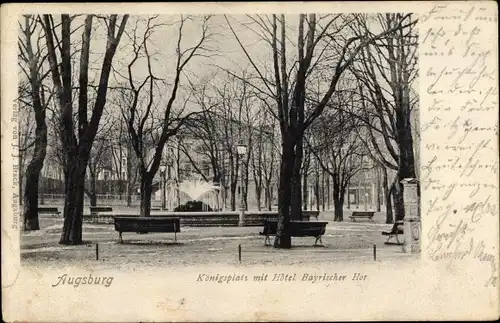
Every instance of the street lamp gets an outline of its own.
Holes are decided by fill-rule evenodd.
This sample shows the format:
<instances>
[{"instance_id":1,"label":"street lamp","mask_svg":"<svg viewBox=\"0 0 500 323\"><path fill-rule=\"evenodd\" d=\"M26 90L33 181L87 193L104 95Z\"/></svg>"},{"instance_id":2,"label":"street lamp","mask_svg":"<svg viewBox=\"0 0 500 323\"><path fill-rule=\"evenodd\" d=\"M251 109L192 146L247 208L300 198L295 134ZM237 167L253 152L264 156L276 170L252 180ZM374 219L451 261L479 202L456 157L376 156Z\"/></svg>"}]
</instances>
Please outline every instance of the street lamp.
<instances>
[{"instance_id":1,"label":"street lamp","mask_svg":"<svg viewBox=\"0 0 500 323\"><path fill-rule=\"evenodd\" d=\"M244 199L243 188L244 190L243 179L244 173L243 168L243 164L242 162L243 158L247 152L247 146L243 144L238 144L237 148L237 152L239 156L240 163L239 167L240 167L240 198L240 209L239 226L244 226L244 218L245 214Z\"/></svg>"},{"instance_id":2,"label":"street lamp","mask_svg":"<svg viewBox=\"0 0 500 323\"><path fill-rule=\"evenodd\" d=\"M161 180L160 180L162 199L162 205L161 209L164 210L165 210L166 205L165 192L165 180L166 170L166 166L162 165L159 169L160 170Z\"/></svg>"}]
</instances>

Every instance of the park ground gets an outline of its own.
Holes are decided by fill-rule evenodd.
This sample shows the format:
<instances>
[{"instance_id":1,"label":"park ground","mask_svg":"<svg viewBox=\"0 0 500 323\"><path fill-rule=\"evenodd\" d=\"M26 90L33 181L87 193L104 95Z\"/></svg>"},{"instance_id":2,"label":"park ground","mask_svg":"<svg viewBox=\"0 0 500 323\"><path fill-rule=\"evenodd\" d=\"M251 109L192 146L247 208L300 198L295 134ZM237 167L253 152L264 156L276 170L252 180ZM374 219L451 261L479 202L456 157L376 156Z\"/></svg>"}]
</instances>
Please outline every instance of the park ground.
<instances>
[{"instance_id":1,"label":"park ground","mask_svg":"<svg viewBox=\"0 0 500 323\"><path fill-rule=\"evenodd\" d=\"M344 222L333 222L333 212L327 211L321 212L318 221L329 221L325 234L322 238L323 246L313 246L315 238L310 237L292 238L293 249L281 250L264 245L264 237L259 235L262 227L182 227L175 242L173 233L153 233L145 234L123 233L124 244L119 243L118 235L112 224L103 224L83 223L83 238L86 244L77 246L63 246L58 244L62 226L62 218L46 216L40 219L41 230L21 234L21 261L24 266L60 266L85 265L102 268L128 268L150 266L221 265L288 265L320 263L391 261L408 260L417 256L403 253L401 246L384 244L386 237L380 234L391 229L392 224L385 224L385 213L377 212L373 218L374 222L363 220L351 222L349 218L351 211L346 210L344 214ZM98 244L98 259L96 259L96 244ZM241 244L241 263L238 250ZM374 260L374 244L376 248L376 257Z\"/></svg>"}]
</instances>

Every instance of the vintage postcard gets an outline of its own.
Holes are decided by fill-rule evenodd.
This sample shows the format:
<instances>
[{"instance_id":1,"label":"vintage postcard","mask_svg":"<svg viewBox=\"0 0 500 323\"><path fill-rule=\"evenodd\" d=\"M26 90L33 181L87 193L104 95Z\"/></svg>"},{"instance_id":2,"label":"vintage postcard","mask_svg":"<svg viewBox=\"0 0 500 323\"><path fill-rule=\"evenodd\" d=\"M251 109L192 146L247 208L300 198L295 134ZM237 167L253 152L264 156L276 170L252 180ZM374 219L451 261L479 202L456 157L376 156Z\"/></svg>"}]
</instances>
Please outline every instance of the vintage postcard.
<instances>
[{"instance_id":1,"label":"vintage postcard","mask_svg":"<svg viewBox=\"0 0 500 323\"><path fill-rule=\"evenodd\" d=\"M494 1L328 2L9 4L1 6L1 101L2 315L6 322L301 321L490 320L499 319L499 274L498 9Z\"/></svg>"}]
</instances>

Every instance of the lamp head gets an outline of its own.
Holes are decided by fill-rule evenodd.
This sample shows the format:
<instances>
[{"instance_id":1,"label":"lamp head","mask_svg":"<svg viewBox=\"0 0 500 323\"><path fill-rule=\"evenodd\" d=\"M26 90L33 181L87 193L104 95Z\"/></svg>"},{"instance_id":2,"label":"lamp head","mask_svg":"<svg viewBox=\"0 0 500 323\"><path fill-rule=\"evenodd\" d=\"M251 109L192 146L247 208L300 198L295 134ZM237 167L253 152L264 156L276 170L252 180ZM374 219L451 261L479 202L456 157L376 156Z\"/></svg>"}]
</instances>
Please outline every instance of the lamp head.
<instances>
[{"instance_id":1,"label":"lamp head","mask_svg":"<svg viewBox=\"0 0 500 323\"><path fill-rule=\"evenodd\" d=\"M243 144L238 144L237 147L237 153L240 155L245 155L247 151L247 146Z\"/></svg>"}]
</instances>

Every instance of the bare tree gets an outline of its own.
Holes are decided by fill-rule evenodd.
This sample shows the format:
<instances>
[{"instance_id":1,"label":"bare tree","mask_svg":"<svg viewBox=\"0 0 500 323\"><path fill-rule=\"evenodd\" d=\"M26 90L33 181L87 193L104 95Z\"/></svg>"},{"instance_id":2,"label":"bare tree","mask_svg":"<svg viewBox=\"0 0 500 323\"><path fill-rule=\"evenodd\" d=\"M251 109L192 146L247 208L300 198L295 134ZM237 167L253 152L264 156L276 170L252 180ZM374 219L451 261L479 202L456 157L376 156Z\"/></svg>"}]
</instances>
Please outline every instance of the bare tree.
<instances>
[{"instance_id":1,"label":"bare tree","mask_svg":"<svg viewBox=\"0 0 500 323\"><path fill-rule=\"evenodd\" d=\"M90 104L88 97L89 81L89 61L91 42L91 37L94 15L86 15L83 26L82 39L80 49L72 48L71 40L73 31L71 26L75 16L64 14L61 17L59 36L55 30L56 26L52 15L43 15L43 24L52 78L57 94L61 118L60 127L62 145L65 152L65 190L64 223L60 241L60 244L82 244L82 231L85 177L91 150L106 101L109 77L114 56L127 23L128 15L124 15L119 25L118 16L114 15L107 17L96 17L105 21L107 39L97 89L97 95L93 105L90 120L88 118L88 108ZM78 124L76 133L73 119L72 56L72 51L81 51L78 69L78 109L77 116ZM57 39L61 41L60 47Z\"/></svg>"},{"instance_id":2,"label":"bare tree","mask_svg":"<svg viewBox=\"0 0 500 323\"><path fill-rule=\"evenodd\" d=\"M190 82L191 91L194 103L200 109L200 113L186 123L185 134L197 142L196 153L191 145L186 145L183 140L179 140L179 147L182 152L187 158L196 172L207 182L211 181L225 187L223 172L222 147L222 141L220 137L221 130L224 124L224 120L214 107L221 104L214 96L209 94L211 92L210 79L205 79L197 83L196 85ZM210 163L212 177L208 179L206 169L199 167L197 161L193 158L192 154L196 154Z\"/></svg>"},{"instance_id":3,"label":"bare tree","mask_svg":"<svg viewBox=\"0 0 500 323\"><path fill-rule=\"evenodd\" d=\"M389 34L392 30L373 35L367 33L347 38L342 34L356 19L356 15L334 15L318 16L314 14L305 15L301 14L298 21L297 42L294 49L297 54L293 63L287 62L287 48L291 47L287 33L290 29L285 20L285 15L261 16L250 16L249 18L259 29L257 33L263 41L269 45L272 57L272 81L263 69L259 67L243 43L227 17L226 18L229 27L251 65L259 76L259 85L252 84L258 90L263 87L262 93L274 101L270 110L279 121L281 134L282 148L280 171L278 229L274 245L279 248L291 248L289 225L290 218L300 218L301 196L300 173L303 151L302 143L305 130L320 116L334 93L339 79L360 51L369 44ZM310 75L329 47L333 48L328 64L334 67L320 101L306 114L305 106L306 88ZM401 29L405 26L398 25L393 29Z\"/></svg>"},{"instance_id":4,"label":"bare tree","mask_svg":"<svg viewBox=\"0 0 500 323\"><path fill-rule=\"evenodd\" d=\"M271 117L266 109L261 107L259 110L260 117L256 116L256 123L253 130L254 131L252 149L250 159L251 157L251 168L254 181L258 210L261 210L262 204L262 198L264 194L264 206L270 210L272 197L271 194L271 184L276 166L277 154L277 150L275 146L275 132L276 120Z\"/></svg>"},{"instance_id":5,"label":"bare tree","mask_svg":"<svg viewBox=\"0 0 500 323\"><path fill-rule=\"evenodd\" d=\"M113 116L113 130L111 133L111 139L112 143L111 154L112 163L115 171L116 171L119 182L119 189L120 199L122 199L123 194L125 194L126 204L129 208L132 204L132 198L133 190L138 180L138 174L137 167L138 163L130 140L129 139L126 123L120 113L118 116Z\"/></svg>"},{"instance_id":6,"label":"bare tree","mask_svg":"<svg viewBox=\"0 0 500 323\"><path fill-rule=\"evenodd\" d=\"M358 173L368 169L364 164L367 162L365 147L359 139L356 130L359 126L359 121L343 111L347 108L341 108L351 103L348 98L354 94L345 94L341 92L337 92L334 102L329 103L340 109L333 109L322 115L319 119L310 137L306 139L311 151L314 155L317 162L323 170L332 177L333 183L334 221L343 221L343 207L347 188L352 178ZM322 200L324 204L324 196Z\"/></svg>"},{"instance_id":7,"label":"bare tree","mask_svg":"<svg viewBox=\"0 0 500 323\"><path fill-rule=\"evenodd\" d=\"M113 123L108 118L99 129L93 144L88 162L89 181L85 188L85 194L89 197L91 206L97 206L97 189L96 184L99 173L104 170L110 171L110 173L114 171L112 164L112 157L113 143L110 139L114 130Z\"/></svg>"},{"instance_id":8,"label":"bare tree","mask_svg":"<svg viewBox=\"0 0 500 323\"><path fill-rule=\"evenodd\" d=\"M18 86L19 102L19 114L21 118L19 119L18 140L19 172L19 196L22 197L24 192L23 187L24 176L27 164L26 161L33 152L33 150L35 143L35 124L34 115L31 103L31 96L30 85L26 82L20 82ZM23 199L20 197L20 204L23 205Z\"/></svg>"},{"instance_id":9,"label":"bare tree","mask_svg":"<svg viewBox=\"0 0 500 323\"><path fill-rule=\"evenodd\" d=\"M162 160L164 148L168 140L177 134L186 121L198 112L194 111L186 113L185 108L189 100L184 100L183 106L177 109L174 105L177 98L181 77L186 66L193 57L205 55L208 50L206 43L211 36L209 32L209 24L210 16L203 17L200 29L200 36L194 45L183 49L183 36L185 24L194 18L187 16L181 16L178 24L178 33L176 47L176 53L175 72L171 91L166 105L160 110L161 100L158 99L165 90L165 82L153 74L152 61L152 54L149 49L150 38L155 29L167 24L156 22L158 17L154 16L147 19L142 36L139 35L138 23L131 33L126 33L133 45L133 57L127 67L127 73L126 80L129 86L122 91L122 114L126 121L128 131L134 150L139 162L139 170L141 182L140 189L141 199L140 216L150 216L152 188L153 179L158 170ZM139 82L138 77L134 75L133 68L141 57L146 59L147 69L147 76Z\"/></svg>"},{"instance_id":10,"label":"bare tree","mask_svg":"<svg viewBox=\"0 0 500 323\"><path fill-rule=\"evenodd\" d=\"M416 22L411 15L393 14L380 14L375 17L364 16L359 19L359 23L352 29L358 34L367 32L370 21L376 21L389 36L372 43L360 52L360 61L352 65L351 70L359 82L358 90L363 110L363 116L367 125L370 147L375 153L376 159L386 167L396 170L397 174L390 187L394 197L396 216L396 220L404 219L403 187L400 181L405 178L416 178L411 119L411 113L418 104L418 97L412 87L413 82L417 76L417 35L414 26ZM394 28L403 24L409 26L405 30Z\"/></svg>"},{"instance_id":11,"label":"bare tree","mask_svg":"<svg viewBox=\"0 0 500 323\"><path fill-rule=\"evenodd\" d=\"M46 91L42 83L47 75L43 68L47 55L45 48L42 43L44 35L39 23L39 18L31 15L25 15L23 23L19 22L20 31L20 35L18 39L19 55L19 65L23 73L22 77L26 77L29 83L29 92L27 99L24 103L30 106L33 110L35 123L34 139L31 144L26 145L21 149L25 150L34 145L32 157L27 167L25 175L26 180L23 200L24 230L39 230L38 211L38 195L40 174L43 167L46 154L47 143L46 107L50 99L50 91ZM25 139L29 138L25 135Z\"/></svg>"}]
</instances>

